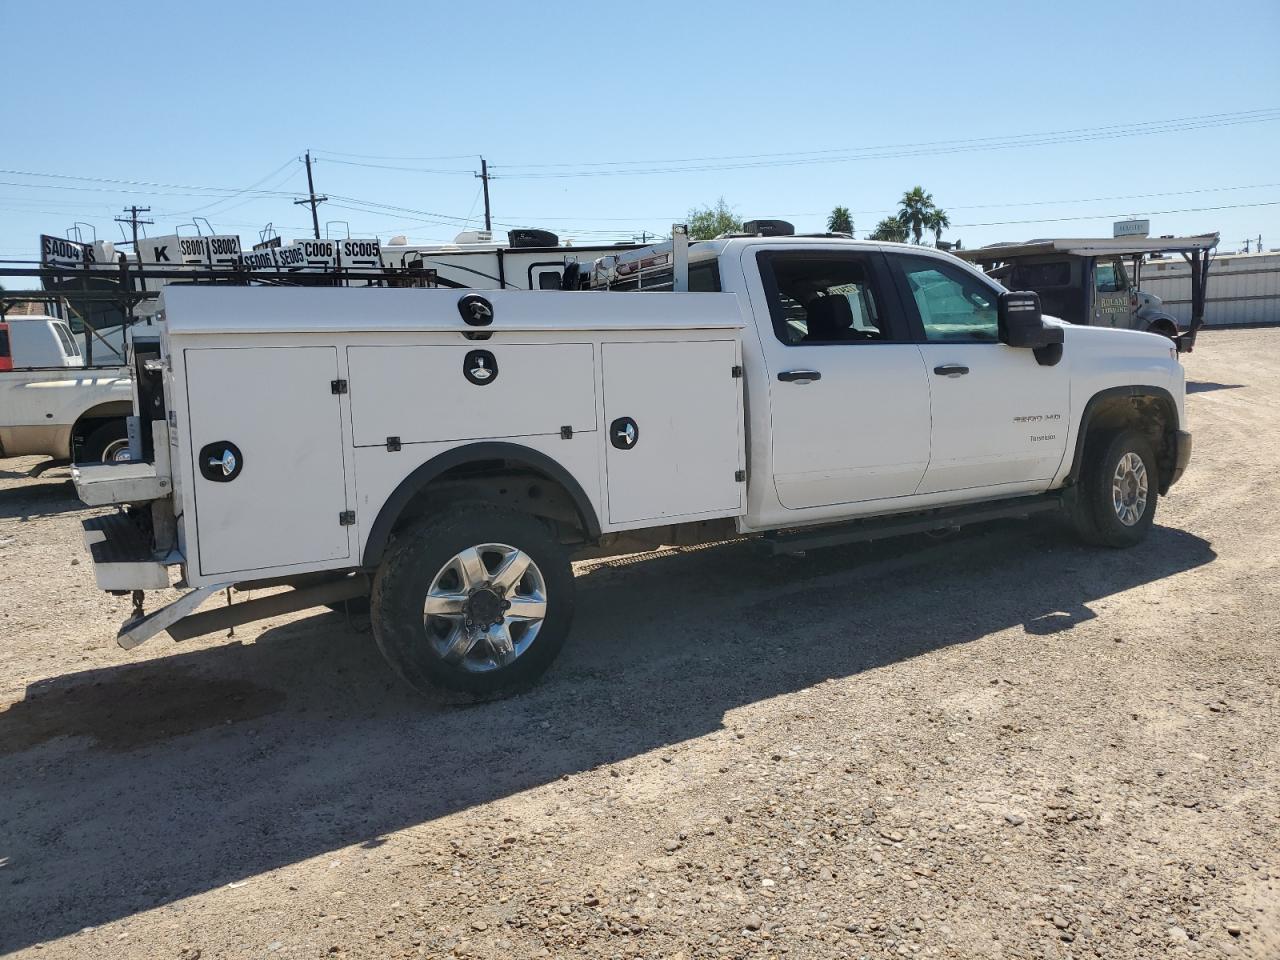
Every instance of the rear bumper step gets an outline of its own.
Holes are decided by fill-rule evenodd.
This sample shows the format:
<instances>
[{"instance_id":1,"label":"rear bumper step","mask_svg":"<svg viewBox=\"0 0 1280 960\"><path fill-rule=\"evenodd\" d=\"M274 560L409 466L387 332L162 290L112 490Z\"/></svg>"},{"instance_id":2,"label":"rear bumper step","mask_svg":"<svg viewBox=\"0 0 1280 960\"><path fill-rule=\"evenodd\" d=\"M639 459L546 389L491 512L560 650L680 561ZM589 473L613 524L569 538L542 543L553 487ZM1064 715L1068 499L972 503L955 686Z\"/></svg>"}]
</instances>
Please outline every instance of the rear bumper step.
<instances>
[{"instance_id":1,"label":"rear bumper step","mask_svg":"<svg viewBox=\"0 0 1280 960\"><path fill-rule=\"evenodd\" d=\"M124 512L91 518L82 521L86 545L93 561L95 577L100 588L108 591L162 589L169 588L170 582L167 563L156 561L148 533L133 516Z\"/></svg>"}]
</instances>

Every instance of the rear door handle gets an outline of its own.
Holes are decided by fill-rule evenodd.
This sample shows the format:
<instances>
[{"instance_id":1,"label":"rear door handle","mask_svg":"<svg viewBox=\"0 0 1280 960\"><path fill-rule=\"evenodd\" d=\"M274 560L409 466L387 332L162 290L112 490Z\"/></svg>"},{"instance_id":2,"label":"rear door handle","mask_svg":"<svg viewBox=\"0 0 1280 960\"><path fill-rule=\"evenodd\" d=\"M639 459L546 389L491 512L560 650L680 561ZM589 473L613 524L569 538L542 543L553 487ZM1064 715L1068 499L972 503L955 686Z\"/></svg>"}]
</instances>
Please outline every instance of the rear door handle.
<instances>
[{"instance_id":1,"label":"rear door handle","mask_svg":"<svg viewBox=\"0 0 1280 960\"><path fill-rule=\"evenodd\" d=\"M946 364L944 365L936 366L933 371L936 375L949 377L953 378L969 374L969 367L958 364Z\"/></svg>"},{"instance_id":2,"label":"rear door handle","mask_svg":"<svg viewBox=\"0 0 1280 960\"><path fill-rule=\"evenodd\" d=\"M782 382L792 382L802 384L821 379L821 372L814 370L791 370L778 373L777 379Z\"/></svg>"}]
</instances>

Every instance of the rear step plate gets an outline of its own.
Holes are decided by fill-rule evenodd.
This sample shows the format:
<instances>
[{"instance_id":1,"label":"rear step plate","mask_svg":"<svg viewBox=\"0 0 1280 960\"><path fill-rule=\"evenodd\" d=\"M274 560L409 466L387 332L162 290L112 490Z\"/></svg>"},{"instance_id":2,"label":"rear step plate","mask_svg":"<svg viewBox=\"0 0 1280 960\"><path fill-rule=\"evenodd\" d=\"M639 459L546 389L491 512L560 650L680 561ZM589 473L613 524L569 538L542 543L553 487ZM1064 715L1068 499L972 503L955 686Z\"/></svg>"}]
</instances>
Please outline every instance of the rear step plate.
<instances>
[{"instance_id":1,"label":"rear step plate","mask_svg":"<svg viewBox=\"0 0 1280 960\"><path fill-rule=\"evenodd\" d=\"M82 520L86 545L93 560L95 575L99 587L104 590L164 589L170 586L167 567L154 559L149 534L130 516L123 512Z\"/></svg>"}]
</instances>

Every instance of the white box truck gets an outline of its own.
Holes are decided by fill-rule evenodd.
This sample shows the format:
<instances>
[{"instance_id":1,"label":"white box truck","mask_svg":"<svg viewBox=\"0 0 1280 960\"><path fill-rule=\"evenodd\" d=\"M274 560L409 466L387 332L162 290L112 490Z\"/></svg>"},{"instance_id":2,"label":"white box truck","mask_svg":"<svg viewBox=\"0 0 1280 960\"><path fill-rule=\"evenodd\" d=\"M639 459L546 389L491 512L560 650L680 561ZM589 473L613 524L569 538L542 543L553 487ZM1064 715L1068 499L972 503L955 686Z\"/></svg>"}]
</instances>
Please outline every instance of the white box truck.
<instances>
[{"instance_id":1,"label":"white box truck","mask_svg":"<svg viewBox=\"0 0 1280 960\"><path fill-rule=\"evenodd\" d=\"M1070 326L1041 316L1036 294L1011 293L967 263L932 249L825 237L730 237L688 246L678 228L672 243L609 258L594 275L599 292L167 287L158 351L135 347L146 462L78 469L75 482L85 503L124 508L84 524L100 587L135 594L135 614L118 633L127 648L165 629L178 640L263 617L370 594L372 629L387 660L409 684L484 698L518 688L542 674L564 642L573 616L572 557L747 536L784 551L1065 509L1086 541L1117 547L1136 545L1149 531L1158 500L1182 474L1190 455L1182 370L1169 339L1143 332ZM294 588L208 611L201 601L235 586ZM667 273L666 293L609 292L647 270ZM142 591L172 584L189 591L168 607L144 614Z\"/></svg>"}]
</instances>

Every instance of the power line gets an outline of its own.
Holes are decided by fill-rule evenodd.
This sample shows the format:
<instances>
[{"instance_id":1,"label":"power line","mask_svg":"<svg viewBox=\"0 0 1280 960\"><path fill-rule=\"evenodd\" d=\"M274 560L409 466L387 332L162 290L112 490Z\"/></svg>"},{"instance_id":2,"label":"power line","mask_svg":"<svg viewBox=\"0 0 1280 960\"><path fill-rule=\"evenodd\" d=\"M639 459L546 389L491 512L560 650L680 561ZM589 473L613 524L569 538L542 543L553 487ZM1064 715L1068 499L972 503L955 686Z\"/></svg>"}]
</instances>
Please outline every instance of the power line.
<instances>
[{"instance_id":1,"label":"power line","mask_svg":"<svg viewBox=\"0 0 1280 960\"><path fill-rule=\"evenodd\" d=\"M753 154L715 155L699 157L613 161L583 161L551 163L504 165L503 169L517 169L560 167L576 168L602 166L685 163L814 156L824 154L842 154L863 151L958 145L1054 136L1134 129L1152 126L1223 119L1240 119L1247 118L1276 119L1258 115L1278 113L1280 106L1250 110L1147 121L1133 121L1105 126L1074 128L1055 131L952 140L942 140L848 148L838 148Z\"/></svg>"},{"instance_id":2,"label":"power line","mask_svg":"<svg viewBox=\"0 0 1280 960\"><path fill-rule=\"evenodd\" d=\"M565 172L495 174L496 179L547 179L669 174L844 163L886 159L898 159L1065 144L1081 143L1274 121L1280 120L1280 110L1267 115L1232 119L1210 120L1200 123L1169 123L1163 126L1146 128L1100 128L1092 133L1079 135L1062 133L944 142L945 146L911 145L860 148L838 155L805 155L799 158L716 163L698 163L694 161L674 161L667 165L650 167L620 167L625 161L614 162L615 167L607 169L576 169ZM495 169L528 169L521 167L495 165Z\"/></svg>"},{"instance_id":3,"label":"power line","mask_svg":"<svg viewBox=\"0 0 1280 960\"><path fill-rule=\"evenodd\" d=\"M368 160L376 160L410 162L428 162L438 160L463 159L470 159L475 154L430 156L425 157L372 155L324 150L313 151L319 157L344 157Z\"/></svg>"},{"instance_id":4,"label":"power line","mask_svg":"<svg viewBox=\"0 0 1280 960\"><path fill-rule=\"evenodd\" d=\"M470 175L475 172L470 169L442 168L425 168L362 162L325 158L323 162L330 163L336 163L344 165L377 169L392 170L411 172L447 175L451 174Z\"/></svg>"},{"instance_id":5,"label":"power line","mask_svg":"<svg viewBox=\"0 0 1280 960\"><path fill-rule=\"evenodd\" d=\"M175 217L186 216L204 211L220 205L254 190L270 179L291 166L298 159L294 156L289 158L282 164L256 182L229 195L202 206L169 214Z\"/></svg>"},{"instance_id":6,"label":"power line","mask_svg":"<svg viewBox=\"0 0 1280 960\"><path fill-rule=\"evenodd\" d=\"M1280 200L1271 200L1252 203L1163 210L1137 211L1126 211L1122 213L1098 214L1052 218L957 224L951 224L949 229L1047 223L1109 219L1117 219L1137 215L1147 217L1161 215L1204 212L1274 206L1280 205Z\"/></svg>"}]
</instances>

